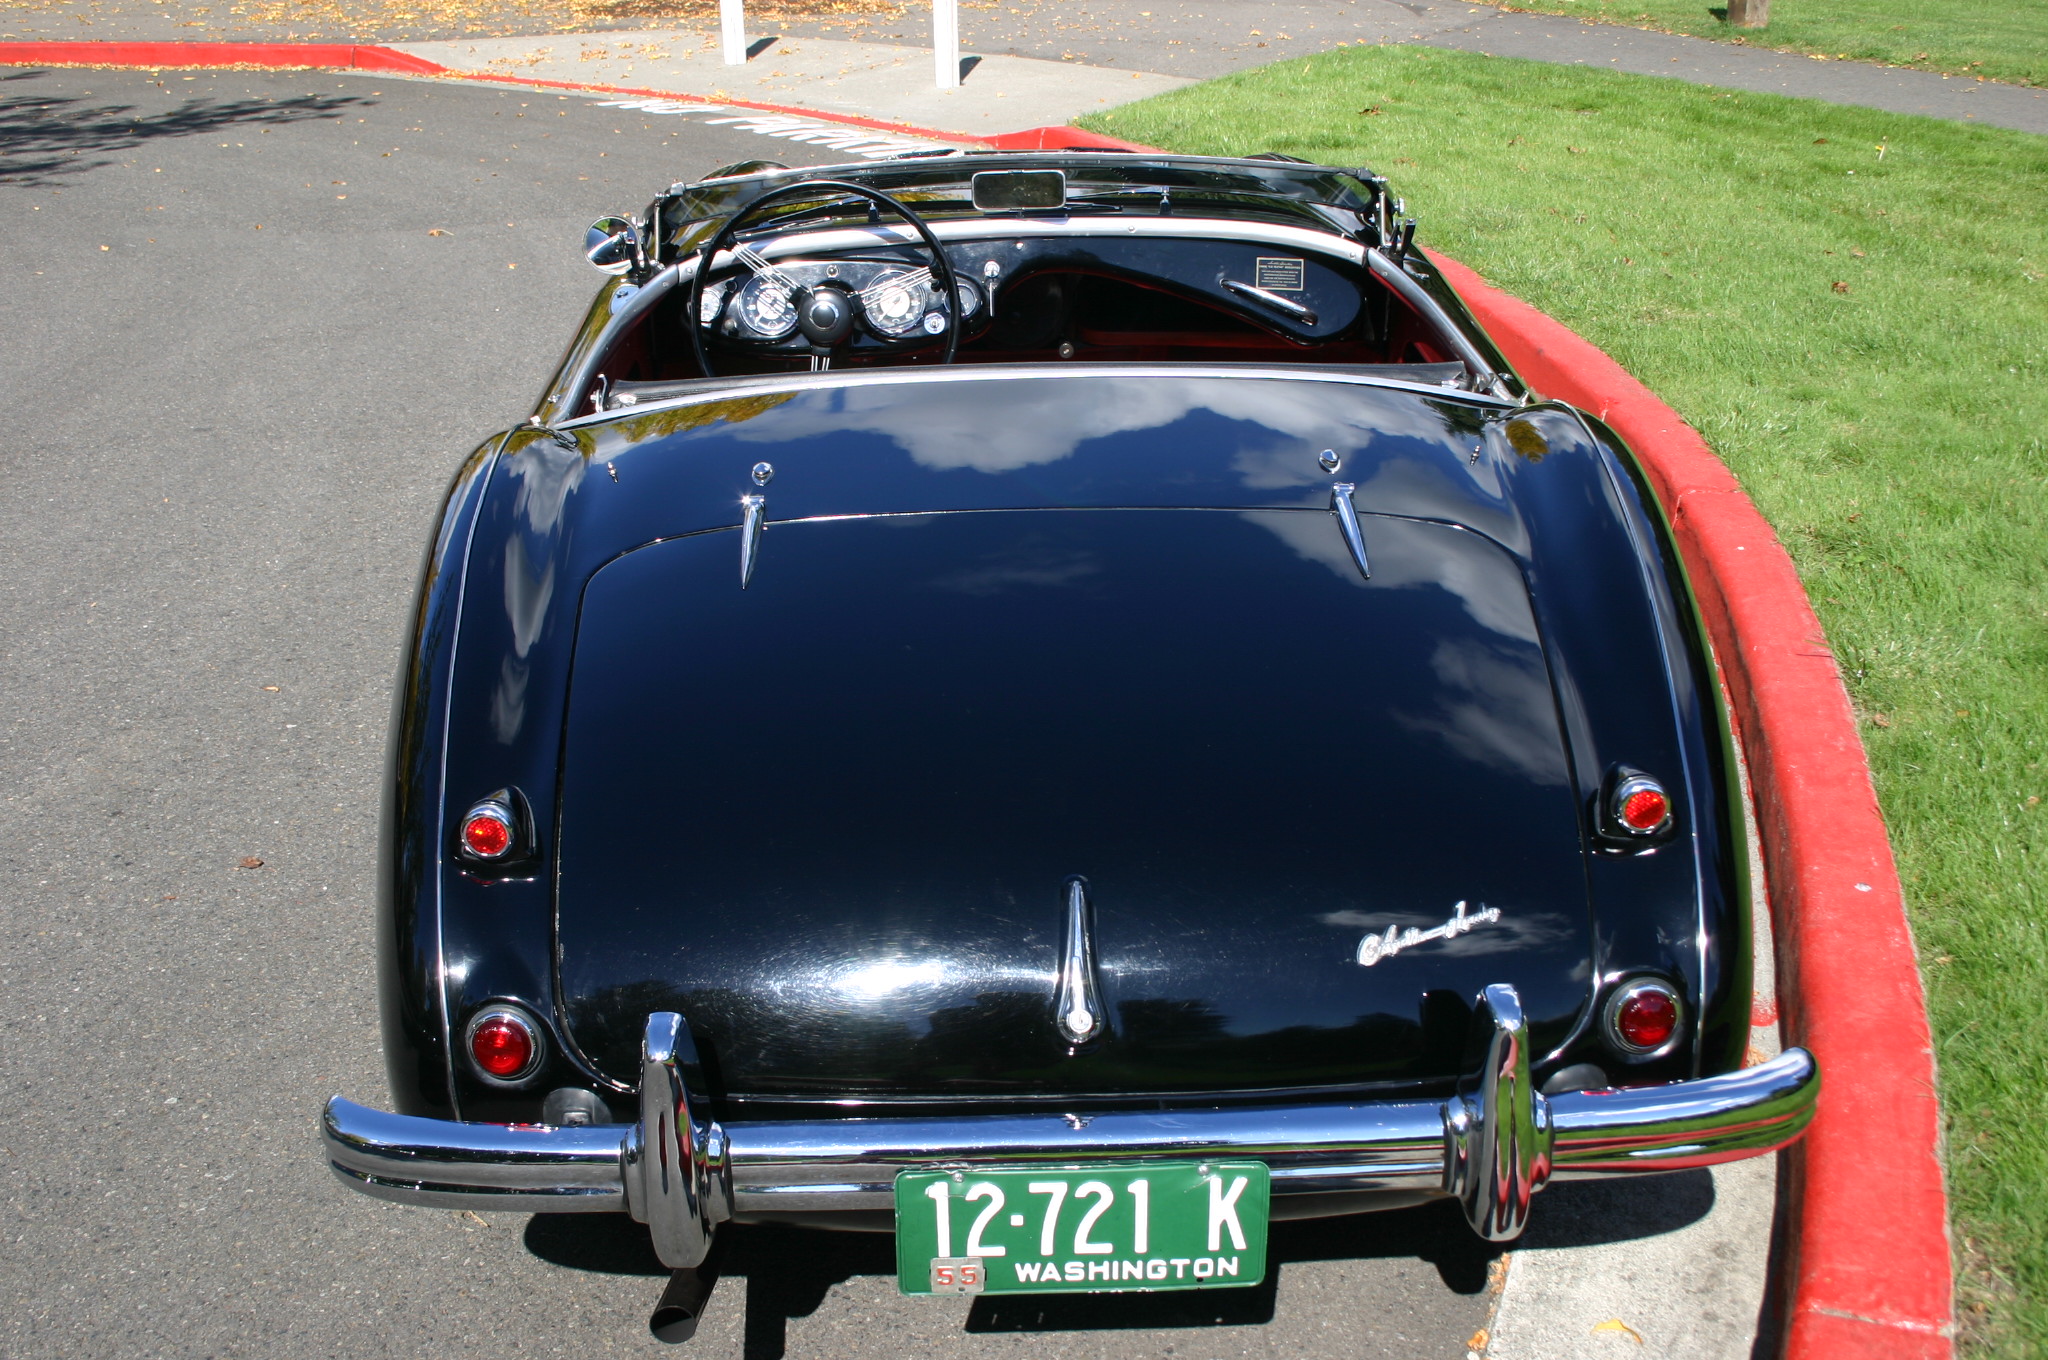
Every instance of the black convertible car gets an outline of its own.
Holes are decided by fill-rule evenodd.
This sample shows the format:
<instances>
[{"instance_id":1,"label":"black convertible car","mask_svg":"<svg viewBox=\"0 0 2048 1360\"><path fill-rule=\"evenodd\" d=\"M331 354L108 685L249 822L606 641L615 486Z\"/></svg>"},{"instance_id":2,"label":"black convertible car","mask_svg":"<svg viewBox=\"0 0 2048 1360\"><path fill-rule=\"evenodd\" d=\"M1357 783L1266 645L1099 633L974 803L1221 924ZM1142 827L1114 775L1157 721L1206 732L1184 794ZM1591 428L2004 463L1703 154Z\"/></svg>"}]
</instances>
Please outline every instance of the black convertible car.
<instances>
[{"instance_id":1,"label":"black convertible car","mask_svg":"<svg viewBox=\"0 0 2048 1360\"><path fill-rule=\"evenodd\" d=\"M1597 419L1529 392L1420 252L1383 178L1286 160L1077 153L924 156L817 172L743 163L595 226L586 249L609 279L528 422L486 441L456 475L427 563L394 724L381 881L382 1034L397 1114L330 1100L323 1150L346 1184L387 1200L488 1210L630 1212L672 1269L667 1334L688 1333L722 1223L771 1221L895 1231L906 1292L1203 1288L1257 1282L1270 1220L1454 1199L1484 1237L1512 1239L1547 1180L1692 1168L1783 1147L1810 1119L1819 1075L1802 1049L1746 1069L1752 967L1742 814L1726 722L1680 560L1633 456Z\"/></svg>"}]
</instances>

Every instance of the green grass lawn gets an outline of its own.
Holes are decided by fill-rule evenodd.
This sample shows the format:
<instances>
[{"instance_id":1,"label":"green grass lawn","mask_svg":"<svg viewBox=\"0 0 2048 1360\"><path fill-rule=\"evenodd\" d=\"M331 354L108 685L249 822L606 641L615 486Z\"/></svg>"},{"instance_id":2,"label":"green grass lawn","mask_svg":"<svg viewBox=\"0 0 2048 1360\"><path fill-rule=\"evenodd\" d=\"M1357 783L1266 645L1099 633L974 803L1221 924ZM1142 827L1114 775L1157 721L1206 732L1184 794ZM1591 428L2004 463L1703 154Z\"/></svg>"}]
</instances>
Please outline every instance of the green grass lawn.
<instances>
[{"instance_id":1,"label":"green grass lawn","mask_svg":"<svg viewBox=\"0 0 2048 1360\"><path fill-rule=\"evenodd\" d=\"M1948 0L1916 5L1893 0L1772 0L1770 24L1762 29L1735 29L1725 22L1726 0L1507 0L1507 7L1703 36L1789 51L1884 63L2030 85L2048 85L2048 0Z\"/></svg>"},{"instance_id":2,"label":"green grass lawn","mask_svg":"<svg viewBox=\"0 0 2048 1360\"><path fill-rule=\"evenodd\" d=\"M1927 980L1939 1052L1966 1338L1976 1354L2038 1355L2048 1351L2048 907L2041 866L2048 841L2048 281L2048 138L1606 72L1408 47L1350 48L1233 76L1095 116L1088 126L1143 143L1214 155L1274 151L1387 173L1422 225L1417 238L1458 258L1602 346L1694 423L1735 471L1793 554L1846 673L1895 843Z\"/></svg>"}]
</instances>

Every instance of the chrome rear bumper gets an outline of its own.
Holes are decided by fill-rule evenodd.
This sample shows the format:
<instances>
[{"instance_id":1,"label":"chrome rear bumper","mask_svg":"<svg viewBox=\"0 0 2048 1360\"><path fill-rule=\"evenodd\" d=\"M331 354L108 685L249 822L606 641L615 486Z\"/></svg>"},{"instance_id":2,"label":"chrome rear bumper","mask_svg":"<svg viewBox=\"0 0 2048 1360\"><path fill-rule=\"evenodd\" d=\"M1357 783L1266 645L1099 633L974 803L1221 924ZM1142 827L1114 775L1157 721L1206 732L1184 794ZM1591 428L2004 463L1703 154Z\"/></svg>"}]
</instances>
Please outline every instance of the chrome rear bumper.
<instances>
[{"instance_id":1,"label":"chrome rear bumper","mask_svg":"<svg viewBox=\"0 0 2048 1360\"><path fill-rule=\"evenodd\" d=\"M1551 1179L1663 1172L1716 1164L1776 1150L1796 1139L1812 1117L1820 1076L1810 1053L1795 1047L1760 1066L1714 1077L1653 1087L1543 1095L1530 1085L1525 1023L1513 989L1495 985L1482 994L1481 1019L1490 1029L1486 1064L1465 1093L1444 1101L1264 1106L1076 1116L1049 1114L730 1123L710 1121L693 1045L679 1015L650 1016L643 1055L642 1115L638 1124L561 1128L460 1123L378 1112L336 1096L325 1107L322 1142L333 1170L351 1187L388 1200L439 1207L547 1212L624 1211L649 1224L658 1254L673 1269L700 1264L717 1225L737 1214L889 1209L896 1174L907 1169L1210 1157L1254 1158L1270 1165L1274 1196L1396 1190L1438 1192L1459 1198L1476 1232L1495 1241L1513 1238L1525 1224L1531 1195Z\"/></svg>"}]
</instances>

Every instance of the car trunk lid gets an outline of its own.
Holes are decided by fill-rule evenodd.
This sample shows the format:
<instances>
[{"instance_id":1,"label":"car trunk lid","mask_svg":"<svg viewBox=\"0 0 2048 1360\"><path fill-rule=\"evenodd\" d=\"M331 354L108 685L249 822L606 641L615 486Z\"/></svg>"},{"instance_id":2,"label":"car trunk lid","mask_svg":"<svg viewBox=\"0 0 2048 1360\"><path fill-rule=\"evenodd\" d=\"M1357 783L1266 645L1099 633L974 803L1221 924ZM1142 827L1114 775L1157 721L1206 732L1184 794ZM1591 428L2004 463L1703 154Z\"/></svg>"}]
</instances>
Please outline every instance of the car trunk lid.
<instances>
[{"instance_id":1,"label":"car trunk lid","mask_svg":"<svg viewBox=\"0 0 2048 1360\"><path fill-rule=\"evenodd\" d=\"M1469 1002L1486 983L1513 983L1525 999L1539 1051L1567 1034L1588 998L1590 938L1579 823L1551 684L1517 560L1486 537L1451 523L1360 515L1372 576L1362 575L1335 516L1319 510L1099 510L876 516L772 524L761 536L751 585L739 589L740 532L721 529L626 552L591 576L580 611L562 777L557 926L563 1000L572 1043L609 1076L631 1083L645 1014L671 1008L685 1015L725 1096L798 1099L1041 1098L1438 1084L1462 1069ZM1053 1019L1068 879L1088 881L1104 1036L1074 1049Z\"/></svg>"}]
</instances>

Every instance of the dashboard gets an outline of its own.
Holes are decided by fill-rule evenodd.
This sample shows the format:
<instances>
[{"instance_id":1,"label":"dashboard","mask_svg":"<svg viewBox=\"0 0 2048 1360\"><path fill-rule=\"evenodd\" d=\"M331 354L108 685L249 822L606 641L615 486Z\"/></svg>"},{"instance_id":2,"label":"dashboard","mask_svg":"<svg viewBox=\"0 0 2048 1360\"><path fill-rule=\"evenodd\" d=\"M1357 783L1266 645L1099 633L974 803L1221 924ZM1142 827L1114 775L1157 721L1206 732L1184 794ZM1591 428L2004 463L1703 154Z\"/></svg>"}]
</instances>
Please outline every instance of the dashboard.
<instances>
[{"instance_id":1,"label":"dashboard","mask_svg":"<svg viewBox=\"0 0 2048 1360\"><path fill-rule=\"evenodd\" d=\"M954 308L949 308L928 266L903 259L836 256L829 259L794 259L778 261L757 272L707 285L700 306L700 322L724 339L757 346L773 346L796 338L799 328L795 298L822 289L839 290L851 300L856 323L869 337L882 342L921 340L943 334ZM958 314L971 324L983 307L983 291L964 277L958 281Z\"/></svg>"},{"instance_id":2,"label":"dashboard","mask_svg":"<svg viewBox=\"0 0 2048 1360\"><path fill-rule=\"evenodd\" d=\"M1037 234L950 241L944 246L958 286L955 299L944 299L923 250L884 244L829 249L835 242L799 234L739 243L728 257L738 264L705 284L696 320L707 340L726 352L790 360L814 351L797 311L822 294L852 319L842 346L848 359L935 345L958 316L961 343L1012 356L1021 351L1156 344L1290 349L1383 340L1386 318L1367 304L1379 291L1352 262L1280 244L1156 235Z\"/></svg>"}]
</instances>

